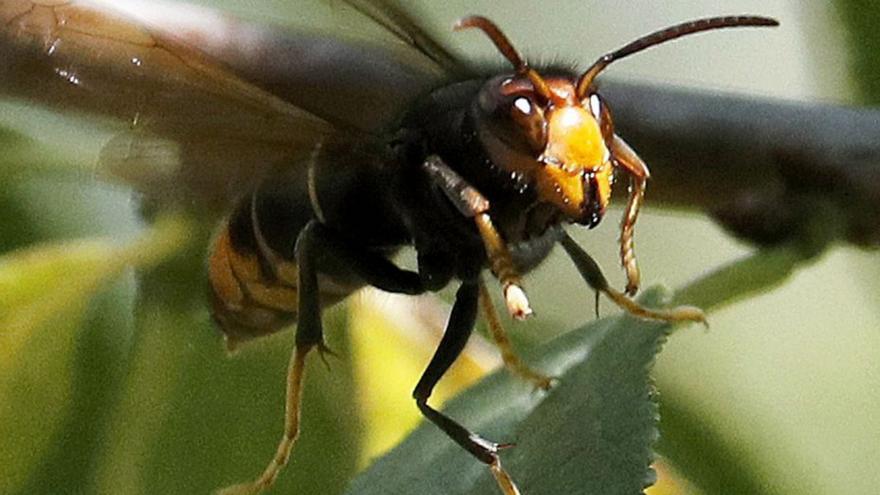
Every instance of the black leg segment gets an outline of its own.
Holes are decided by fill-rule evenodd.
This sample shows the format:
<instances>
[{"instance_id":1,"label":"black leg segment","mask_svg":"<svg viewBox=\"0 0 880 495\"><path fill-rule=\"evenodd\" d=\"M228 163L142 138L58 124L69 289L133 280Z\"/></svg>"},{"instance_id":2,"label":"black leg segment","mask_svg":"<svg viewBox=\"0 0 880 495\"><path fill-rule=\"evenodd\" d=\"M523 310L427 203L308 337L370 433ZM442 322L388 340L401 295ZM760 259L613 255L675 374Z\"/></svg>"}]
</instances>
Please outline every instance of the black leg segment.
<instances>
[{"instance_id":1,"label":"black leg segment","mask_svg":"<svg viewBox=\"0 0 880 495\"><path fill-rule=\"evenodd\" d=\"M574 263L583 280L596 292L606 292L609 288L609 284L596 261L587 253L565 232L563 232L560 239L560 243L563 247L569 257Z\"/></svg>"},{"instance_id":2,"label":"black leg segment","mask_svg":"<svg viewBox=\"0 0 880 495\"><path fill-rule=\"evenodd\" d=\"M502 284L505 301L510 315L520 321L533 313L521 283L519 272L513 261L509 248L494 224L489 212L490 206L489 201L474 187L452 169L438 155L430 155L423 163L423 168L463 216L474 219L478 231L482 239L491 270Z\"/></svg>"},{"instance_id":3,"label":"black leg segment","mask_svg":"<svg viewBox=\"0 0 880 495\"><path fill-rule=\"evenodd\" d=\"M325 263L331 263L351 271L370 285L388 292L416 295L426 292L418 273L399 268L383 254L363 248L355 243L343 239L335 232L317 221L313 221L314 225L312 229L315 243L320 246L321 256Z\"/></svg>"},{"instance_id":4,"label":"black leg segment","mask_svg":"<svg viewBox=\"0 0 880 495\"><path fill-rule=\"evenodd\" d=\"M317 275L316 249L318 246L316 242L316 231L319 227L318 222L312 221L301 230L296 241L295 250L298 272L297 288L298 292L298 306L297 325L295 341L297 348L307 348L316 345L323 346L323 334Z\"/></svg>"},{"instance_id":5,"label":"black leg segment","mask_svg":"<svg viewBox=\"0 0 880 495\"><path fill-rule=\"evenodd\" d=\"M568 255L575 265L581 276L594 291L603 293L617 305L635 317L671 322L692 321L706 323L705 314L698 308L690 306L680 306L669 309L649 309L638 303L624 293L618 291L610 286L595 260L571 239L566 232L562 234L560 242Z\"/></svg>"},{"instance_id":6,"label":"black leg segment","mask_svg":"<svg viewBox=\"0 0 880 495\"><path fill-rule=\"evenodd\" d=\"M437 350L413 392L417 405L424 416L444 431L449 437L482 462L492 465L497 462L498 444L488 441L469 431L452 419L437 411L426 403L437 383L460 354L472 332L477 314L479 289L477 281L465 281L459 288L446 330Z\"/></svg>"},{"instance_id":7,"label":"black leg segment","mask_svg":"<svg viewBox=\"0 0 880 495\"><path fill-rule=\"evenodd\" d=\"M368 284L389 292L409 294L422 294L425 289L418 273L399 268L388 259L379 253L364 249L343 240L331 230L316 220L312 220L302 230L297 238L295 250L298 270L298 319L296 341L297 346L314 345L323 345L323 335L321 321L320 296L317 275L328 267L350 270Z\"/></svg>"}]
</instances>

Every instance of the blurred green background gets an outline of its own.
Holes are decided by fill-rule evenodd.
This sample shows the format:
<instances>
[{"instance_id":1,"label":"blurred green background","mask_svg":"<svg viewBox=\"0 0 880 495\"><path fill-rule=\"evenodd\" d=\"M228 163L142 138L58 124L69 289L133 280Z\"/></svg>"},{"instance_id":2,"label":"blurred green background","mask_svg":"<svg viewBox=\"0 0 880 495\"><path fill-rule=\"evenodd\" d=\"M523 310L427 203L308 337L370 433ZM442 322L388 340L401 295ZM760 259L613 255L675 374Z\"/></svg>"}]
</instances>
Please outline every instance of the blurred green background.
<instances>
[{"instance_id":1,"label":"blurred green background","mask_svg":"<svg viewBox=\"0 0 880 495\"><path fill-rule=\"evenodd\" d=\"M197 220L168 219L150 235L138 215L139 201L125 188L95 181L93 163L106 135L30 107L0 101L0 385L0 493L198 493L247 478L261 469L276 444L282 417L284 373L293 335L286 331L227 356L208 316L203 259L213 226ZM869 494L880 484L876 461L880 453L880 267L877 254L837 245L776 289L712 314L709 332L693 327L672 336L655 369L663 416L660 453L668 453L661 493L704 493ZM699 1L622 3L609 0L553 2L450 0L408 3L447 44L478 59L495 60L499 57L483 37L447 33L454 19L471 12L490 15L532 60L591 62L595 56L654 29L686 19L724 13L758 13L782 20L778 30L713 33L655 49L615 65L606 76L793 100L862 104L880 101L877 60L880 7L873 2ZM328 313L328 343L341 355L326 368L314 365L307 388L303 439L274 493L340 494L351 477L419 420L409 394L436 343L437 324L399 320L398 300L372 293ZM703 217L652 208L649 191L647 209L636 232L644 282L677 286L752 251ZM509 325L517 345L524 349L593 318L582 283L557 252L528 282L537 318L525 325ZM280 0L257 2L208 1L250 19L288 24L311 23L302 4ZM617 220L609 220L597 230L577 235L619 286L623 277L615 272ZM444 384L445 397L498 363L491 350L477 344ZM180 246L170 261L138 278L125 264L149 267L168 254L170 246Z\"/></svg>"}]
</instances>

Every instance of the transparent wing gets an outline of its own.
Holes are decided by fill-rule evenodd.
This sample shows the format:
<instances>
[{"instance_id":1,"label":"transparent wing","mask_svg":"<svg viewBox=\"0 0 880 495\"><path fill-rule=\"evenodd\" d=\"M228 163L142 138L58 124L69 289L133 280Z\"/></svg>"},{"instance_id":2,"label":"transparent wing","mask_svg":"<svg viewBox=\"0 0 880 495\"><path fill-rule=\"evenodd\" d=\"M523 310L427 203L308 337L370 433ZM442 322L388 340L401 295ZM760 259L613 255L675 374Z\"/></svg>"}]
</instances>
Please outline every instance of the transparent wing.
<instances>
[{"instance_id":1,"label":"transparent wing","mask_svg":"<svg viewBox=\"0 0 880 495\"><path fill-rule=\"evenodd\" d=\"M97 4L79 2L3 0L0 8L0 93L26 99L57 110L83 112L105 118L104 122L119 128L119 135L109 143L102 154L103 167L153 194L187 197L193 195L225 200L267 171L311 149L316 142L336 130L325 120L246 81L191 44Z\"/></svg>"},{"instance_id":2,"label":"transparent wing","mask_svg":"<svg viewBox=\"0 0 880 495\"><path fill-rule=\"evenodd\" d=\"M332 8L331 23L341 22L342 28L297 29L251 24L214 10L179 3L136 0L117 0L113 2L81 2L5 0L0 7L0 93L30 100L63 112L78 111L102 117L120 129L102 152L100 171L133 184L155 197L228 201L273 169L291 165L331 132L371 133L384 127L404 109L405 104L454 71L464 72L463 66L427 35L415 20L399 8L381 0L303 1L303 9ZM336 34L358 24L369 24L381 34L374 39Z\"/></svg>"},{"instance_id":3,"label":"transparent wing","mask_svg":"<svg viewBox=\"0 0 880 495\"><path fill-rule=\"evenodd\" d=\"M417 19L393 3L379 0L300 0L294 6L302 18L291 20L292 26L248 23L216 11L178 4L170 8L157 8L153 2L150 8L132 8L133 13L153 25L164 27L228 66L244 79L254 83L278 96L339 126L370 132L385 128L406 108L406 104L446 78L470 73L465 65L429 36Z\"/></svg>"},{"instance_id":4,"label":"transparent wing","mask_svg":"<svg viewBox=\"0 0 880 495\"><path fill-rule=\"evenodd\" d=\"M415 16L392 1L386 0L344 0L345 3L376 23L386 29L402 43L433 63L445 73L457 76L465 76L472 75L473 71L467 62L457 57L439 42L430 36L425 28Z\"/></svg>"}]
</instances>

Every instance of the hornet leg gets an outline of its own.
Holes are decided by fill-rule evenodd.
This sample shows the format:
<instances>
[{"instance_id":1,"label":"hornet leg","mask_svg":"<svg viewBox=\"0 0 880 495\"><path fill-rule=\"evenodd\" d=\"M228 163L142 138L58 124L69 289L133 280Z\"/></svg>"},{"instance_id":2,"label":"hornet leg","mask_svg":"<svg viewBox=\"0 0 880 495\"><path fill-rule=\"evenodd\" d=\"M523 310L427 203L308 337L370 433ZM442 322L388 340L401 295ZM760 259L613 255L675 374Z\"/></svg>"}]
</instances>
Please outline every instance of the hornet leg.
<instances>
[{"instance_id":1,"label":"hornet leg","mask_svg":"<svg viewBox=\"0 0 880 495\"><path fill-rule=\"evenodd\" d=\"M501 352L503 362L511 373L527 381L531 382L536 389L549 390L554 379L532 369L518 357L512 345L501 322L499 315L484 282L481 277L479 284L479 299L485 319L493 339Z\"/></svg>"},{"instance_id":2,"label":"hornet leg","mask_svg":"<svg viewBox=\"0 0 880 495\"><path fill-rule=\"evenodd\" d=\"M427 401L437 383L459 355L472 332L477 313L478 299L478 283L474 281L466 281L459 287L447 327L438 348L414 390L413 395L420 410L425 417L441 429L453 440L479 460L489 466L504 495L519 495L519 491L508 474L501 466L497 453L499 449L505 446L487 440L469 431L454 420L429 406Z\"/></svg>"},{"instance_id":3,"label":"hornet leg","mask_svg":"<svg viewBox=\"0 0 880 495\"><path fill-rule=\"evenodd\" d=\"M433 180L441 187L448 198L465 217L473 218L483 241L492 271L501 283L508 311L512 317L522 320L532 314L527 297L522 288L522 283L507 246L495 227L488 212L490 205L487 199L453 170L438 156L432 155L425 160L423 166Z\"/></svg>"},{"instance_id":4,"label":"hornet leg","mask_svg":"<svg viewBox=\"0 0 880 495\"><path fill-rule=\"evenodd\" d=\"M621 224L620 247L620 259L626 273L628 282L624 293L633 296L638 290L640 279L639 271L634 250L634 227L644 196L647 181L650 176L649 169L642 159L620 138L615 134L611 147L612 154L618 163L629 173L631 178L628 201Z\"/></svg>"},{"instance_id":5,"label":"hornet leg","mask_svg":"<svg viewBox=\"0 0 880 495\"><path fill-rule=\"evenodd\" d=\"M258 478L251 482L231 486L219 491L219 495L251 495L259 493L271 487L281 470L286 465L299 434L300 417L306 358L310 351L317 348L319 352L329 352L324 342L321 318L320 293L318 285L319 260L325 263L344 264L369 284L384 290L409 294L418 294L424 292L419 275L414 272L400 269L383 256L344 243L323 225L313 220L299 233L295 249L298 272L297 290L298 294L298 321L295 339L295 348L288 367L284 432L273 458Z\"/></svg>"},{"instance_id":6,"label":"hornet leg","mask_svg":"<svg viewBox=\"0 0 880 495\"><path fill-rule=\"evenodd\" d=\"M698 308L690 306L681 306L665 310L656 310L647 308L639 304L628 296L614 289L610 286L598 265L567 233L563 233L560 242L566 252L575 265L582 277L593 290L603 293L620 307L632 315L643 318L672 322L691 321L706 323L705 314Z\"/></svg>"}]
</instances>

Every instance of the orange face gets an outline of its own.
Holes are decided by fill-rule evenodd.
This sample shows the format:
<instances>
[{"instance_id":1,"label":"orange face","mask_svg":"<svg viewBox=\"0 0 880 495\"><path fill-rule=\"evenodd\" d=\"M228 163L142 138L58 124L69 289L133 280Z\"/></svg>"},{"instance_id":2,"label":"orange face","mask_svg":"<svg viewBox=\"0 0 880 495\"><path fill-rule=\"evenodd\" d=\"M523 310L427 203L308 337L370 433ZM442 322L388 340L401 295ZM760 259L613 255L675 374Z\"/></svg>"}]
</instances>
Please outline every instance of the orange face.
<instances>
[{"instance_id":1,"label":"orange face","mask_svg":"<svg viewBox=\"0 0 880 495\"><path fill-rule=\"evenodd\" d=\"M498 140L508 144L512 139L501 140L483 139L499 166L528 174L532 179L540 202L553 204L570 221L593 227L599 222L610 199L613 170L611 155L606 141L610 130L610 116L597 96L590 95L582 101L577 98L574 83L566 77L547 78L543 89L549 97L539 95L532 82L524 78L513 78L500 83L500 95L511 99L507 106L500 105L514 129L512 133L529 145L520 147L521 154L499 149Z\"/></svg>"},{"instance_id":2,"label":"orange face","mask_svg":"<svg viewBox=\"0 0 880 495\"><path fill-rule=\"evenodd\" d=\"M538 159L545 167L536 175L539 195L543 200L554 204L567 216L576 222L592 225L598 222L609 200L612 172L609 154L598 121L590 112L579 105L571 105L552 109L547 116L547 136L546 147Z\"/></svg>"}]
</instances>

